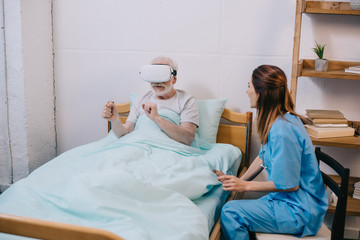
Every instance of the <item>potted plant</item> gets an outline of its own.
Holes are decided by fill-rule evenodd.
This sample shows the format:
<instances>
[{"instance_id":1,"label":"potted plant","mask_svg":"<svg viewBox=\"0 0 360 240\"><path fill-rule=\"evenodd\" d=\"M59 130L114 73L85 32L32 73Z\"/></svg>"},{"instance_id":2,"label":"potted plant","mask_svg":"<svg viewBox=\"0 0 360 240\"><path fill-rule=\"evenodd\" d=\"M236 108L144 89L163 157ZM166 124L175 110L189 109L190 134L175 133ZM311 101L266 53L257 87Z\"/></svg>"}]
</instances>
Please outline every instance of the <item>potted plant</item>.
<instances>
[{"instance_id":1,"label":"potted plant","mask_svg":"<svg viewBox=\"0 0 360 240\"><path fill-rule=\"evenodd\" d=\"M360 10L360 0L350 0L350 8L354 10Z\"/></svg>"},{"instance_id":2,"label":"potted plant","mask_svg":"<svg viewBox=\"0 0 360 240\"><path fill-rule=\"evenodd\" d=\"M319 58L315 59L315 71L319 71L326 72L328 68L328 60L323 58L324 54L325 45L317 44L319 43L315 42L316 43L314 48L313 49L313 50Z\"/></svg>"}]
</instances>

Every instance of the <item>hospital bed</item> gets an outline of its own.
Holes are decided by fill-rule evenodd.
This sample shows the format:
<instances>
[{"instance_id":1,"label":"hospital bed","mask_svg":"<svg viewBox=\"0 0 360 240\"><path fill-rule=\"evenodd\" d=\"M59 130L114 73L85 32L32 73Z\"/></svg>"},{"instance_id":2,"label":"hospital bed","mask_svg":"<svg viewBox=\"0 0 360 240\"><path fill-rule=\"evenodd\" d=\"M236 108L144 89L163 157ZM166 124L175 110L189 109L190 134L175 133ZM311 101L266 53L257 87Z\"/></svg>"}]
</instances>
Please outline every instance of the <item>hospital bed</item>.
<instances>
[{"instance_id":1,"label":"hospital bed","mask_svg":"<svg viewBox=\"0 0 360 240\"><path fill-rule=\"evenodd\" d=\"M29 237L39 239L59 239L74 240L79 239L84 240L88 239L111 240L118 240L123 239L121 233L117 234L102 228L101 222L98 227L96 223L86 227L86 224L76 224L70 221L70 225L66 220L54 221L46 219L42 219L25 216L21 214L10 214L5 212L1 208L1 195L0 197L0 232L5 233L4 236L12 236L16 235ZM216 142L230 144L241 150L241 160L234 164L235 169L233 169L234 173L240 176L247 168L249 164L250 144L251 140L252 122L252 112L238 113L225 108L221 114L221 118L216 137ZM209 238L212 240L218 239L220 235L219 215L222 205L228 200L234 198L234 193L229 193L222 190L220 185L214 187L202 196L191 199L206 217L208 227L210 234ZM126 116L130 109L130 102L123 104L117 104L117 109L122 122L126 122ZM107 129L111 130L110 122ZM176 221L170 217L169 221ZM208 102L208 107L213 104ZM101 149L101 151L107 151L107 149ZM6 239L1 235L0 239ZM176 225L182 224L174 222ZM181 151L180 155L185 154Z\"/></svg>"}]
</instances>

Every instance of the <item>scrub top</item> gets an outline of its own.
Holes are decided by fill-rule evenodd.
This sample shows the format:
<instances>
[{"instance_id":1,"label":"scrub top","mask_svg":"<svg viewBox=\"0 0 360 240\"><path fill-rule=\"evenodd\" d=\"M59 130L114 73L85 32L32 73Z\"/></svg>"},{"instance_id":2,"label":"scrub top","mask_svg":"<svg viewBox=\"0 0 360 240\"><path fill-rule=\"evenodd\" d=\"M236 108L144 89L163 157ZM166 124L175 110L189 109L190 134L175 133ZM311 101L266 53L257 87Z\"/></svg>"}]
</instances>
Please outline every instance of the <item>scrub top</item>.
<instances>
[{"instance_id":1,"label":"scrub top","mask_svg":"<svg viewBox=\"0 0 360 240\"><path fill-rule=\"evenodd\" d=\"M264 162L263 166L266 170L268 174L268 180L273 181L277 189L287 189L299 186L298 191L290 192L273 192L264 197L270 200L286 201L288 205L302 208L303 212L296 212L294 207L294 218L301 219L306 223L301 236L314 235L321 226L324 217L328 207L328 200L325 188L312 143L300 119L296 116L289 113L288 112L274 122L269 132L267 142L260 150L259 156ZM277 219L281 218L282 210L275 210Z\"/></svg>"}]
</instances>

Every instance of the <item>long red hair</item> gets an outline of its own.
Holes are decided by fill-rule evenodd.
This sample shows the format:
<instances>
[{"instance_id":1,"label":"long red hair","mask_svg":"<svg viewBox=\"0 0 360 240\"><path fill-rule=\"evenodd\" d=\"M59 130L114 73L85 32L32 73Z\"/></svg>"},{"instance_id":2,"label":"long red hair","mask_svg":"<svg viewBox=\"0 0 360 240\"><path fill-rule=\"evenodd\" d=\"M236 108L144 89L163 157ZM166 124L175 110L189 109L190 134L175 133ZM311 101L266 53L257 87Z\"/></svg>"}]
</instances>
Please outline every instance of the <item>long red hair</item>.
<instances>
[{"instance_id":1,"label":"long red hair","mask_svg":"<svg viewBox=\"0 0 360 240\"><path fill-rule=\"evenodd\" d=\"M267 142L270 129L272 125L278 117L288 112L297 116L303 118L294 111L294 105L289 91L287 87L287 79L285 73L278 67L270 65L261 65L254 70L252 74L252 81L255 91L258 95L257 106L257 129L259 136L261 144L265 144Z\"/></svg>"}]
</instances>

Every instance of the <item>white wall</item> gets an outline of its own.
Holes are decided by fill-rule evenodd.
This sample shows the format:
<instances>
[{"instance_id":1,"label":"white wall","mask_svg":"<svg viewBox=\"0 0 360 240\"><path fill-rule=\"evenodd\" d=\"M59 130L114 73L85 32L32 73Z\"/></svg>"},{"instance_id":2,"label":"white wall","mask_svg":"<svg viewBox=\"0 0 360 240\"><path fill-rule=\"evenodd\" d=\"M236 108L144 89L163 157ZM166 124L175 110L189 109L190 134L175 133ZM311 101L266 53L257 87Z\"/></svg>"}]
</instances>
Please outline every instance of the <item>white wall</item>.
<instances>
[{"instance_id":1,"label":"white wall","mask_svg":"<svg viewBox=\"0 0 360 240\"><path fill-rule=\"evenodd\" d=\"M251 111L246 93L247 83L253 69L261 64L274 64L282 68L286 73L290 82L295 13L295 0L256 0L252 1L218 0L149 1L141 0L130 1L110 0L55 0L54 11L55 70L57 114L58 146L59 153L75 147L96 140L106 135L106 122L99 116L103 105L107 101L124 102L129 100L129 92L140 93L148 89L147 84L141 81L138 76L139 67L159 55L166 55L174 58L179 65L177 88L185 89L199 98L228 98L227 108L242 112ZM360 61L360 49L358 45L360 37L360 22L358 16L304 15L303 22L301 57L316 58L312 50L315 40L326 44L325 57L332 60L349 60ZM360 113L356 103L360 101L360 81L328 79L300 78L298 86L297 111L302 114L309 108L340 109L350 120L360 120ZM355 149L331 148L322 148L352 170L351 175L360 176L360 151ZM252 145L252 159L257 154L259 147L254 127L254 135Z\"/></svg>"},{"instance_id":2,"label":"white wall","mask_svg":"<svg viewBox=\"0 0 360 240\"><path fill-rule=\"evenodd\" d=\"M53 61L52 22L52 0L21 0L22 26L22 50L24 61L23 65L24 79L24 90L27 123L26 124L28 139L29 170L30 172L53 158L56 154L55 110Z\"/></svg>"}]
</instances>

